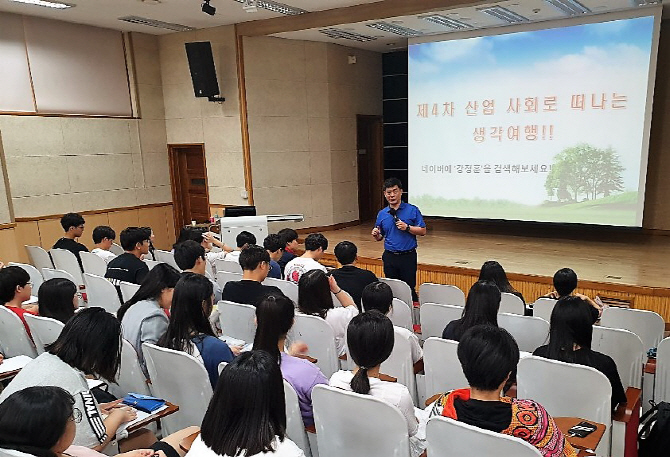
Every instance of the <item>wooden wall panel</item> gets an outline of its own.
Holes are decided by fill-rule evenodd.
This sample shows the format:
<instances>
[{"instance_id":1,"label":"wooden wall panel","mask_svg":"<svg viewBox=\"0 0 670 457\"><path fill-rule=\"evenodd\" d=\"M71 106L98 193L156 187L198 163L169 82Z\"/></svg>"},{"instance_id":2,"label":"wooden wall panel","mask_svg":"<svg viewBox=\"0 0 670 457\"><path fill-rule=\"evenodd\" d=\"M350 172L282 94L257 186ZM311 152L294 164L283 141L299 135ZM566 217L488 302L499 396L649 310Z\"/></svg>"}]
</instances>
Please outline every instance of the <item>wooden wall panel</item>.
<instances>
[{"instance_id":1,"label":"wooden wall panel","mask_svg":"<svg viewBox=\"0 0 670 457\"><path fill-rule=\"evenodd\" d=\"M135 226L139 226L139 211L136 209L132 209L130 210L124 210L116 211L108 213L109 221L111 227L115 230L117 234L117 238L122 230L128 227Z\"/></svg>"},{"instance_id":2,"label":"wooden wall panel","mask_svg":"<svg viewBox=\"0 0 670 457\"><path fill-rule=\"evenodd\" d=\"M90 214L84 215L85 221L85 229L83 235L78 241L86 246L89 250L93 249L94 245L92 235L94 228L102 225L109 226L109 219L107 213L101 213L99 214ZM119 232L117 232L116 235L118 241Z\"/></svg>"},{"instance_id":3,"label":"wooden wall panel","mask_svg":"<svg viewBox=\"0 0 670 457\"><path fill-rule=\"evenodd\" d=\"M57 240L64 236L64 232L59 219L46 219L38 221L38 225L41 245L46 250L50 249Z\"/></svg>"},{"instance_id":4,"label":"wooden wall panel","mask_svg":"<svg viewBox=\"0 0 670 457\"><path fill-rule=\"evenodd\" d=\"M19 246L16 239L16 233L13 227L0 230L0 258L5 264L15 259L19 260ZM20 251L25 251L22 246Z\"/></svg>"},{"instance_id":5,"label":"wooden wall panel","mask_svg":"<svg viewBox=\"0 0 670 457\"><path fill-rule=\"evenodd\" d=\"M147 226L152 228L155 236L155 240L154 244L157 249L165 249L170 243L170 238L168 235L168 225L174 226L171 219L168 224L168 222L165 217L165 207L155 207L153 208L143 208L139 209L138 217L140 226Z\"/></svg>"},{"instance_id":6,"label":"wooden wall panel","mask_svg":"<svg viewBox=\"0 0 670 457\"><path fill-rule=\"evenodd\" d=\"M29 259L27 253L24 248L25 245L35 245L40 246L41 244L38 225L37 221L31 221L29 222L17 222L16 226L13 230L15 233L15 241L17 245L17 261L23 263L29 263ZM14 261L14 259L8 258L3 258L2 261L6 263L9 261Z\"/></svg>"}]
</instances>

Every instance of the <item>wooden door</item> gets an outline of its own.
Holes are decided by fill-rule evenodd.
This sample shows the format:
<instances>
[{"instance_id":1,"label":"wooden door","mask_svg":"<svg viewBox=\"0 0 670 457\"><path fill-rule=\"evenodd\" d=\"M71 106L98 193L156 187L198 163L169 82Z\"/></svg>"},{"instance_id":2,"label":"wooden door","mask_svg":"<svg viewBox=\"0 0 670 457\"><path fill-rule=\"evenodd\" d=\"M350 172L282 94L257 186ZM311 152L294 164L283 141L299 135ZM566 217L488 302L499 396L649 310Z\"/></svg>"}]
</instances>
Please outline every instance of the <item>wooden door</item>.
<instances>
[{"instance_id":1,"label":"wooden door","mask_svg":"<svg viewBox=\"0 0 670 457\"><path fill-rule=\"evenodd\" d=\"M377 213L382 206L382 193L381 188L383 181L383 122L381 116L357 115L358 180L359 221L366 221L374 219Z\"/></svg>"},{"instance_id":2,"label":"wooden door","mask_svg":"<svg viewBox=\"0 0 670 457\"><path fill-rule=\"evenodd\" d=\"M207 175L204 147L201 143L194 145L168 145L169 154L174 216L176 234L185 225L190 225L192 220L198 223L209 222L210 214Z\"/></svg>"}]
</instances>

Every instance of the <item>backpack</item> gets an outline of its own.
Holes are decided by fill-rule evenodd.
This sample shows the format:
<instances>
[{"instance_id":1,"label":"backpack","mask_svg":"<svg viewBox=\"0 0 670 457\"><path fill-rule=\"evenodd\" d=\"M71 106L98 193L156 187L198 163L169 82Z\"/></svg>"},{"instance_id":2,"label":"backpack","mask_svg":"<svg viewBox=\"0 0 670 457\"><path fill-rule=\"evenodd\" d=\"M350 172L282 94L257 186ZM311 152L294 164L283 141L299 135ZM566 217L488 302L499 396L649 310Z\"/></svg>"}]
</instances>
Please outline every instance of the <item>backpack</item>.
<instances>
[{"instance_id":1,"label":"backpack","mask_svg":"<svg viewBox=\"0 0 670 457\"><path fill-rule=\"evenodd\" d=\"M638 454L639 457L658 457L667 456L670 448L670 403L663 402L654 405L654 406L640 418L640 430L638 436L639 449Z\"/></svg>"}]
</instances>

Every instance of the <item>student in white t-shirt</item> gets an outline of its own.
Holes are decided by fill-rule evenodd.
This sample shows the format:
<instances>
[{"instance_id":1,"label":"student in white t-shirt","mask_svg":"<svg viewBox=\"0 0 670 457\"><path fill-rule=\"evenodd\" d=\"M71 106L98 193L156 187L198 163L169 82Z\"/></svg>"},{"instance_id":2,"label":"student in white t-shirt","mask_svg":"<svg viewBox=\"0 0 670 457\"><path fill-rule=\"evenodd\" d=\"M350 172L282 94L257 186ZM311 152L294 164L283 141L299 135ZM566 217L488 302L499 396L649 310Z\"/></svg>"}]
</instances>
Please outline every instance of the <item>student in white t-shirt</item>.
<instances>
[{"instance_id":1,"label":"student in white t-shirt","mask_svg":"<svg viewBox=\"0 0 670 457\"><path fill-rule=\"evenodd\" d=\"M97 226L92 233L92 238L95 246L91 253L95 254L102 258L107 263L116 257L116 255L110 251L110 249L116 237L115 231L110 226Z\"/></svg>"},{"instance_id":2,"label":"student in white t-shirt","mask_svg":"<svg viewBox=\"0 0 670 457\"><path fill-rule=\"evenodd\" d=\"M334 277L328 276L321 270L310 270L302 275L298 284L299 292L298 308L301 313L320 317L325 320L333 329L338 357L346 354L345 336L347 327L354 316L358 315L359 311L350 295L339 287ZM336 296L342 307L334 307L331 292Z\"/></svg>"},{"instance_id":3,"label":"student in white t-shirt","mask_svg":"<svg viewBox=\"0 0 670 457\"><path fill-rule=\"evenodd\" d=\"M189 455L200 457L231 457L241 455L248 457L305 457L303 451L286 436L286 409L282 376L277 360L265 351L257 350L243 353L237 357L223 369L201 426L201 432L190 448Z\"/></svg>"},{"instance_id":4,"label":"student in white t-shirt","mask_svg":"<svg viewBox=\"0 0 670 457\"><path fill-rule=\"evenodd\" d=\"M318 262L323 256L328 247L328 240L320 233L315 233L307 236L305 240L305 251L303 255L295 258L288 262L284 270L284 275L285 279L294 283L298 284L301 276L308 271L316 269L327 272L326 268Z\"/></svg>"},{"instance_id":5,"label":"student in white t-shirt","mask_svg":"<svg viewBox=\"0 0 670 457\"><path fill-rule=\"evenodd\" d=\"M242 251L248 246L255 245L256 243L256 239L255 235L247 231L241 231L236 237L236 249L232 250L233 251L226 253L225 260L229 261L233 261L239 263L239 257Z\"/></svg>"}]
</instances>

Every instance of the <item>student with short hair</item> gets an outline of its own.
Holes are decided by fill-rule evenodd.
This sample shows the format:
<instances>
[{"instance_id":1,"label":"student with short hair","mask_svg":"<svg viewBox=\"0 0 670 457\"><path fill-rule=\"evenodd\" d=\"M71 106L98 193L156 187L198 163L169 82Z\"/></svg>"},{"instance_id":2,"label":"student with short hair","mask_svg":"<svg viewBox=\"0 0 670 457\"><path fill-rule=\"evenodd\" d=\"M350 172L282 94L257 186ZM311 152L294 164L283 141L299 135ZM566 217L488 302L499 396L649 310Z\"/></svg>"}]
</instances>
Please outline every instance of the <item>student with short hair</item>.
<instances>
[{"instance_id":1,"label":"student with short hair","mask_svg":"<svg viewBox=\"0 0 670 457\"><path fill-rule=\"evenodd\" d=\"M255 235L250 232L246 231L241 231L236 237L236 249L232 250L233 251L226 253L225 260L238 262L242 251L243 251L249 246L256 244L256 239Z\"/></svg>"},{"instance_id":2,"label":"student with short hair","mask_svg":"<svg viewBox=\"0 0 670 457\"><path fill-rule=\"evenodd\" d=\"M474 326L484 324L498 327L497 316L500 307L501 293L497 286L492 281L480 280L473 285L468 293L467 300L460 319L449 322L442 333L442 338L457 341L459 341L462 335L470 328Z\"/></svg>"},{"instance_id":3,"label":"student with short hair","mask_svg":"<svg viewBox=\"0 0 670 457\"><path fill-rule=\"evenodd\" d=\"M129 282L140 285L149 272L147 264L141 260L143 255L148 254L151 234L150 229L137 227L128 227L121 232L120 237L121 245L125 252L109 262L105 276L116 286L121 281Z\"/></svg>"},{"instance_id":4,"label":"student with short hair","mask_svg":"<svg viewBox=\"0 0 670 457\"><path fill-rule=\"evenodd\" d=\"M255 245L250 245L241 252L239 259L240 265L243 271L243 278L239 281L230 281L226 283L222 292L222 300L230 301L235 303L248 304L255 306L259 303L261 299L270 294L282 294L281 290L274 286L269 286L262 284L269 272L269 267L270 257L267 251L262 247Z\"/></svg>"},{"instance_id":5,"label":"student with short hair","mask_svg":"<svg viewBox=\"0 0 670 457\"><path fill-rule=\"evenodd\" d=\"M180 273L171 266L165 263L160 263L151 270L133 297L121 306L116 315L123 325L123 337L131 343L137 352L140 365L145 376L149 378L144 357L142 344L146 342L155 345L168 329L169 320L165 312L171 308L174 289L180 277Z\"/></svg>"},{"instance_id":6,"label":"student with short hair","mask_svg":"<svg viewBox=\"0 0 670 457\"><path fill-rule=\"evenodd\" d=\"M326 321L333 329L338 357L346 353L346 344L345 336L347 327L352 318L357 315L359 311L350 295L340 287L332 276L327 276L322 270L311 270L303 274L298 285L299 289L299 297L298 308L301 313L320 317ZM331 293L335 295L342 307L335 308L332 299Z\"/></svg>"},{"instance_id":7,"label":"student with short hair","mask_svg":"<svg viewBox=\"0 0 670 457\"><path fill-rule=\"evenodd\" d=\"M257 328L253 344L253 350L263 350L272 355L279 364L283 376L291 385L297 393L301 413L305 426L313 426L314 422L311 396L313 387L319 384L328 384L328 380L313 362L293 356L302 349L306 349L296 342L287 352L287 335L294 323L295 307L290 299L282 295L269 295L262 300L256 308L256 314Z\"/></svg>"},{"instance_id":8,"label":"student with short hair","mask_svg":"<svg viewBox=\"0 0 670 457\"><path fill-rule=\"evenodd\" d=\"M92 239L96 247L90 252L97 255L103 259L107 263L116 257L116 255L110 251L111 246L116 238L116 233L110 226L97 226L92 233Z\"/></svg>"},{"instance_id":9,"label":"student with short hair","mask_svg":"<svg viewBox=\"0 0 670 457\"><path fill-rule=\"evenodd\" d=\"M20 267L16 266L9 266L0 269L0 304L15 313L21 320L25 328L28 335L32 337L24 316L26 314L38 315L38 305L23 305L23 303L31 298L32 288L32 283L30 279L30 275Z\"/></svg>"},{"instance_id":10,"label":"student with short hair","mask_svg":"<svg viewBox=\"0 0 670 457\"><path fill-rule=\"evenodd\" d=\"M201 433L192 444L189 454L200 457L232 457L240 455L247 457L304 457L303 451L286 436L286 409L283 384L281 372L275 359L265 351L251 351L242 354L236 358L223 369L201 426Z\"/></svg>"},{"instance_id":11,"label":"student with short hair","mask_svg":"<svg viewBox=\"0 0 670 457\"><path fill-rule=\"evenodd\" d=\"M288 228L284 228L278 232L283 246L283 252L282 257L278 260L281 270L282 277L285 277L285 268L287 264L297 256L295 252L298 247L298 233L294 229Z\"/></svg>"},{"instance_id":12,"label":"student with short hair","mask_svg":"<svg viewBox=\"0 0 670 457\"><path fill-rule=\"evenodd\" d=\"M592 307L590 311L592 318L592 324L595 324L602 312L602 307L593 300L585 295L581 294L575 293L578 283L578 278L576 272L569 268L561 268L553 275L553 284L555 290L544 296L544 298L560 299L560 298L573 295L578 297L587 302Z\"/></svg>"},{"instance_id":13,"label":"student with short hair","mask_svg":"<svg viewBox=\"0 0 670 457\"><path fill-rule=\"evenodd\" d=\"M294 283L298 284L301 276L305 273L311 270L317 269L327 273L327 268L318 262L323 256L328 246L328 241L325 236L320 233L314 233L307 236L305 240L305 250L304 254L291 260L285 267L285 279Z\"/></svg>"},{"instance_id":14,"label":"student with short hair","mask_svg":"<svg viewBox=\"0 0 670 457\"><path fill-rule=\"evenodd\" d=\"M516 370L519 359L519 348L513 337L505 329L484 325L478 325L471 328L463 334L457 349L457 354L469 387L448 392L439 397L430 408L430 416L444 416L473 426L519 438L536 447L544 457L576 457L576 451L565 438L553 419L541 405L533 400L512 398L501 395L504 386Z\"/></svg>"},{"instance_id":15,"label":"student with short hair","mask_svg":"<svg viewBox=\"0 0 670 457\"><path fill-rule=\"evenodd\" d=\"M207 261L204 247L193 240L188 240L175 247L174 252L175 261L179 267L184 272L195 273L206 277L206 265ZM211 283L213 288L214 298L216 303L221 300L222 294L222 289L215 280L207 278Z\"/></svg>"},{"instance_id":16,"label":"student with short hair","mask_svg":"<svg viewBox=\"0 0 670 457\"><path fill-rule=\"evenodd\" d=\"M42 283L38 292L38 307L40 316L55 319L65 324L75 314L75 310L79 307L80 294L76 285L70 280L63 278L52 278Z\"/></svg>"},{"instance_id":17,"label":"student with short hair","mask_svg":"<svg viewBox=\"0 0 670 457\"><path fill-rule=\"evenodd\" d=\"M213 291L211 282L201 274L187 272L182 274L174 289L168 329L158 341L158 345L166 348L185 352L193 356L202 363L207 371L212 388L215 388L219 377L218 367L221 362L230 362L234 356L231 350L226 343L216 337L208 319L213 309Z\"/></svg>"},{"instance_id":18,"label":"student with short hair","mask_svg":"<svg viewBox=\"0 0 670 457\"><path fill-rule=\"evenodd\" d=\"M74 213L68 213L60 218L60 223L65 233L53 246L54 249L64 249L73 253L77 259L81 270L83 271L83 267L79 253L82 252L88 252L88 248L84 245L74 240L80 238L83 234L85 226L85 220L80 214Z\"/></svg>"},{"instance_id":19,"label":"student with short hair","mask_svg":"<svg viewBox=\"0 0 670 457\"><path fill-rule=\"evenodd\" d=\"M277 234L270 234L264 239L263 246L268 252L270 256L270 270L268 276L269 277L277 279L282 279L282 271L278 262L282 257L284 248L283 246L281 237Z\"/></svg>"},{"instance_id":20,"label":"student with short hair","mask_svg":"<svg viewBox=\"0 0 670 457\"><path fill-rule=\"evenodd\" d=\"M357 248L355 244L349 241L342 241L335 246L334 253L341 267L331 272L337 281L338 285L350 294L358 307L361 311L361 298L364 288L369 285L378 281L376 275L370 271L356 267L357 258Z\"/></svg>"}]
</instances>

